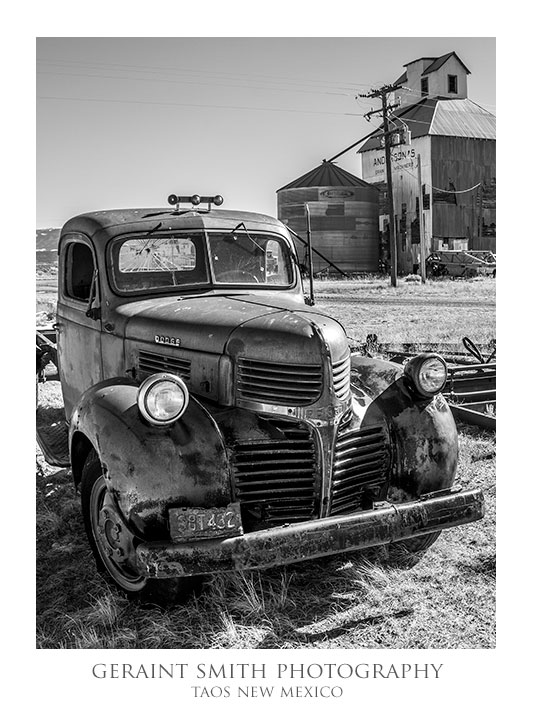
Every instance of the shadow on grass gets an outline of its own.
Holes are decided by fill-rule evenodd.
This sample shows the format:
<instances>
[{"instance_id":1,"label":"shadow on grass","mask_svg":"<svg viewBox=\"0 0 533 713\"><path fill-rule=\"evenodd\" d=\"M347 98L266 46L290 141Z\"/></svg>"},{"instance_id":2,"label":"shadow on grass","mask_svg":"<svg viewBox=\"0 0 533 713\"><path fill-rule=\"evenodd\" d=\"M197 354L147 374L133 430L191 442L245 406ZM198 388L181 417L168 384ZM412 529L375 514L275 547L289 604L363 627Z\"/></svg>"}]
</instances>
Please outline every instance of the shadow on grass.
<instances>
[{"instance_id":1,"label":"shadow on grass","mask_svg":"<svg viewBox=\"0 0 533 713\"><path fill-rule=\"evenodd\" d=\"M341 555L268 570L213 575L206 578L203 592L179 605L165 606L130 600L116 590L98 574L84 532L79 498L74 489L69 471L37 466L37 648L165 649L288 648L341 646L352 647L409 647L421 628L431 642L437 627L443 627L441 614L432 611L436 583L456 586L457 569L461 567L466 581L483 582L489 588L495 565L486 547L455 563L444 569L438 547L412 572L383 565L383 548L365 551L364 555Z\"/></svg>"}]
</instances>

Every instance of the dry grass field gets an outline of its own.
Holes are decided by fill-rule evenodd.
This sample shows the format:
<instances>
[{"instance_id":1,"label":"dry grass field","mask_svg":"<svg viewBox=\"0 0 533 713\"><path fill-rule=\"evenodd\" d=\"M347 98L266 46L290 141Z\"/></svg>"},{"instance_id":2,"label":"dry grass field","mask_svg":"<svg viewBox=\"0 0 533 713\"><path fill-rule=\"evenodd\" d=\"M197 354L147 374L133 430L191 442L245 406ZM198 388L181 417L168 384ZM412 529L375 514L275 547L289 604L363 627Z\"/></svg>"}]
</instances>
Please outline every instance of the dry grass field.
<instances>
[{"instance_id":1,"label":"dry grass field","mask_svg":"<svg viewBox=\"0 0 533 713\"><path fill-rule=\"evenodd\" d=\"M445 532L416 566L406 569L389 560L384 549L356 555L331 558L260 572L213 576L207 579L203 591L185 603L166 608L125 599L97 573L83 531L79 501L67 470L48 466L36 448L37 536L37 648L167 649L172 648L233 649L373 648L380 649L494 648L495 639L495 434L472 427L460 427L460 458L458 482L465 487L482 487L488 509L484 520ZM433 281L424 286L402 282L394 292L383 277L351 281L319 282L316 286L318 309L342 320L354 342L364 341L368 333L377 333L382 342L458 342L465 334L480 344L495 338L495 280L489 278L477 280ZM38 290L37 312L46 311L45 303L54 304L53 282ZM51 381L41 386L42 396L48 403L59 403L59 383Z\"/></svg>"}]
</instances>

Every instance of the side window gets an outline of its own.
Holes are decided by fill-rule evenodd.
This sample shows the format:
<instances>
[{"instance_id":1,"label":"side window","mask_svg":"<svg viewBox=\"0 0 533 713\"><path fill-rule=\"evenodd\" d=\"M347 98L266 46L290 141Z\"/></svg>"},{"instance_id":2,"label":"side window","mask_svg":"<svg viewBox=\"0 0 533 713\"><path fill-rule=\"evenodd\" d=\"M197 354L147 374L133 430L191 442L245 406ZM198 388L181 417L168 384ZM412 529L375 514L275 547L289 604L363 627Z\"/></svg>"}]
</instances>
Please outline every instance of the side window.
<instances>
[{"instance_id":1,"label":"side window","mask_svg":"<svg viewBox=\"0 0 533 713\"><path fill-rule=\"evenodd\" d=\"M85 302L89 301L91 285L95 268L93 256L91 249L86 244L74 242L68 245L66 259L65 292L70 297Z\"/></svg>"},{"instance_id":2,"label":"side window","mask_svg":"<svg viewBox=\"0 0 533 713\"><path fill-rule=\"evenodd\" d=\"M426 77L421 79L421 95L423 96L427 96L429 92L428 83L428 78Z\"/></svg>"}]
</instances>

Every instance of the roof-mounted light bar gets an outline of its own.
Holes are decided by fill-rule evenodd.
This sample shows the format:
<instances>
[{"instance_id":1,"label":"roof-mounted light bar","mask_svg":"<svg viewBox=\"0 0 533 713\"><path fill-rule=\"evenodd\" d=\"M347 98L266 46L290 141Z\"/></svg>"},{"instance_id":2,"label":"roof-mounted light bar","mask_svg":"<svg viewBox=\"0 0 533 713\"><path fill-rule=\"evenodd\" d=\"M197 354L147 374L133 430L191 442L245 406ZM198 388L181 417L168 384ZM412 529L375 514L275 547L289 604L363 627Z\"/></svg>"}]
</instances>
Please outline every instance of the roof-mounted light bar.
<instances>
[{"instance_id":1,"label":"roof-mounted light bar","mask_svg":"<svg viewBox=\"0 0 533 713\"><path fill-rule=\"evenodd\" d=\"M201 196L197 194L194 194L190 196L178 196L174 194L170 194L168 197L168 203L173 206L176 206L178 211L179 209L180 203L190 203L195 206L204 203L208 203L208 210L211 210L211 204L218 206L222 205L223 201L223 197L221 195L209 196Z\"/></svg>"}]
</instances>

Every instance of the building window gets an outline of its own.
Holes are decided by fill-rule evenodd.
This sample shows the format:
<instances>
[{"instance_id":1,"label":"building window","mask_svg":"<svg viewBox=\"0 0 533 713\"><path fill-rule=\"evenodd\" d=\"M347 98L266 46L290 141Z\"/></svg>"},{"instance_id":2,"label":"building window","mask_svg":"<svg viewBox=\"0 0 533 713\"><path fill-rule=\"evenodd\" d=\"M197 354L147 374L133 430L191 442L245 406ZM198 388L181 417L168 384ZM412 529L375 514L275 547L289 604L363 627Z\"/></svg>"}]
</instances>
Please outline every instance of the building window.
<instances>
[{"instance_id":1,"label":"building window","mask_svg":"<svg viewBox=\"0 0 533 713\"><path fill-rule=\"evenodd\" d=\"M457 75L448 75L448 93L453 94L457 94L458 90Z\"/></svg>"},{"instance_id":2,"label":"building window","mask_svg":"<svg viewBox=\"0 0 533 713\"><path fill-rule=\"evenodd\" d=\"M428 79L429 78L425 77L421 79L421 92L422 96L427 96L429 92L428 83Z\"/></svg>"}]
</instances>

